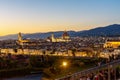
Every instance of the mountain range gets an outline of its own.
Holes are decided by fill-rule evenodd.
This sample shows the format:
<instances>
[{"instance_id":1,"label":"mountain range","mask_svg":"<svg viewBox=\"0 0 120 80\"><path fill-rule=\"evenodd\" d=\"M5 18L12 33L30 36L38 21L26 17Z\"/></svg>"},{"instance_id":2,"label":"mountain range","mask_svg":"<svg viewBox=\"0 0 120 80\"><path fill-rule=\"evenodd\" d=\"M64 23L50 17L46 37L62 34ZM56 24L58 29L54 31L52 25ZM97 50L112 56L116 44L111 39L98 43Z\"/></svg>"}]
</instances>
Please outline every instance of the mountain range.
<instances>
[{"instance_id":1,"label":"mountain range","mask_svg":"<svg viewBox=\"0 0 120 80\"><path fill-rule=\"evenodd\" d=\"M120 36L120 24L113 24L111 25L110 25L102 27L98 27L93 29L81 31L67 31L70 36L72 37L76 37L89 36ZM63 33L65 31L55 31L57 32L52 32L40 33L36 33L26 34L22 33L23 38L28 38L35 39L38 38L36 39L40 38L43 39L51 36L52 33L54 33L55 37L60 37ZM11 34L13 35L0 36L0 40L15 39L17 39L17 34Z\"/></svg>"}]
</instances>

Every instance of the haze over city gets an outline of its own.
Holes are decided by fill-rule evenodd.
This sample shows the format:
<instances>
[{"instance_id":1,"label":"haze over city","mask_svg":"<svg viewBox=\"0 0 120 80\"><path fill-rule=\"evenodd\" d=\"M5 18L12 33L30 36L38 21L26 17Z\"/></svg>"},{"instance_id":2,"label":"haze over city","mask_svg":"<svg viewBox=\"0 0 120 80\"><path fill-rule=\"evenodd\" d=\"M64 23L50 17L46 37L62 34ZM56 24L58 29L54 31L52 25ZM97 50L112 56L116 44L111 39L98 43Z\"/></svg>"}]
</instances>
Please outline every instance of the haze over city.
<instances>
[{"instance_id":1,"label":"haze over city","mask_svg":"<svg viewBox=\"0 0 120 80\"><path fill-rule=\"evenodd\" d=\"M120 4L119 6L120 1L118 0L76 0L0 0L0 36L6 35L8 34L12 34L20 32L26 33L43 32L67 30L73 30L78 31L85 30L97 27L104 26L111 24L119 24L120 22L120 15L119 17L120 12L119 7L120 9Z\"/></svg>"}]
</instances>

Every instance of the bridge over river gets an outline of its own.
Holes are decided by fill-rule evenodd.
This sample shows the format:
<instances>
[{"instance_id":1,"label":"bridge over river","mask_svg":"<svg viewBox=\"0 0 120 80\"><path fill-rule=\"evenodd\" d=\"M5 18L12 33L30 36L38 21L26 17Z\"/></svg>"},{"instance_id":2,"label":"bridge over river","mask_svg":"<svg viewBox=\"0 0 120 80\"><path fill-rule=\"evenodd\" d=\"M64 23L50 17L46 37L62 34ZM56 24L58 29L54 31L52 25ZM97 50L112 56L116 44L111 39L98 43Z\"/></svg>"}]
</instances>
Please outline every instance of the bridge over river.
<instances>
[{"instance_id":1,"label":"bridge over river","mask_svg":"<svg viewBox=\"0 0 120 80\"><path fill-rule=\"evenodd\" d=\"M110 79L110 68L114 69L118 66L120 66L120 59L116 60L115 60L106 64L99 65L99 66L88 69L83 71L77 72L73 74L65 76L61 78L55 79L56 80L81 80L79 79L81 75L82 76L86 76L88 74L92 73L96 73L100 70L104 69L108 69L108 79L106 80L116 80L116 78L112 79ZM119 74L119 76L120 76L120 75Z\"/></svg>"}]
</instances>

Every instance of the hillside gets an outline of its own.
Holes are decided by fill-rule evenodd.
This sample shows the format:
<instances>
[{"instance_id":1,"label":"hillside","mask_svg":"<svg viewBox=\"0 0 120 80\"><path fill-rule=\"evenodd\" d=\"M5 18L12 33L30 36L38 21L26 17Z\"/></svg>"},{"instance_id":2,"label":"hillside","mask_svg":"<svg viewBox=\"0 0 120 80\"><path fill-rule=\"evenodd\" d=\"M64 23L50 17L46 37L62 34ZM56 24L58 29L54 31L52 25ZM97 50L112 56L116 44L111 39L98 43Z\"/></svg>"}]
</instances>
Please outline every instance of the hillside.
<instances>
[{"instance_id":1,"label":"hillside","mask_svg":"<svg viewBox=\"0 0 120 80\"><path fill-rule=\"evenodd\" d=\"M69 35L72 37L88 36L120 36L120 24L114 24L112 25L107 26L103 27L100 27L88 30L84 31L76 31L78 32L74 31L68 31ZM33 38L31 39L36 38L42 38L43 39L48 37L51 36L52 33L54 33L55 37L60 37L63 33L65 31L55 31L57 32L52 32L42 33L38 33L26 34L22 34L23 36L23 38ZM13 35L2 36L1 35L0 40L11 39L17 39L17 34L13 34Z\"/></svg>"}]
</instances>

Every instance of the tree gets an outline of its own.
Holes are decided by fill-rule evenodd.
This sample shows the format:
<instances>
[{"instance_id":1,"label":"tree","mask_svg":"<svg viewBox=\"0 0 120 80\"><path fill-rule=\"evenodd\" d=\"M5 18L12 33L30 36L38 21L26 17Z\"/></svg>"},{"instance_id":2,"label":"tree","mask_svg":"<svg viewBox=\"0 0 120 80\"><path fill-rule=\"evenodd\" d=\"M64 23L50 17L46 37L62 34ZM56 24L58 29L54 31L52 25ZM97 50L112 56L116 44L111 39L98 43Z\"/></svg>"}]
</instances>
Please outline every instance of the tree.
<instances>
[{"instance_id":1,"label":"tree","mask_svg":"<svg viewBox=\"0 0 120 80\"><path fill-rule=\"evenodd\" d=\"M18 51L17 49L13 49L16 54Z\"/></svg>"},{"instance_id":2,"label":"tree","mask_svg":"<svg viewBox=\"0 0 120 80\"><path fill-rule=\"evenodd\" d=\"M72 49L72 54L75 59L76 54L75 56L76 50L77 49Z\"/></svg>"}]
</instances>

